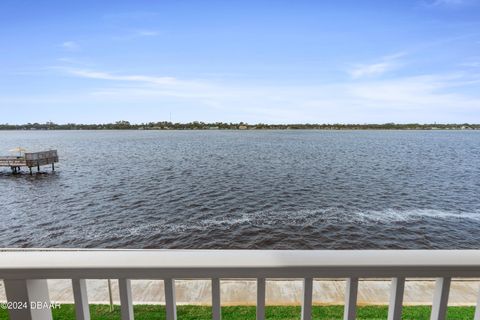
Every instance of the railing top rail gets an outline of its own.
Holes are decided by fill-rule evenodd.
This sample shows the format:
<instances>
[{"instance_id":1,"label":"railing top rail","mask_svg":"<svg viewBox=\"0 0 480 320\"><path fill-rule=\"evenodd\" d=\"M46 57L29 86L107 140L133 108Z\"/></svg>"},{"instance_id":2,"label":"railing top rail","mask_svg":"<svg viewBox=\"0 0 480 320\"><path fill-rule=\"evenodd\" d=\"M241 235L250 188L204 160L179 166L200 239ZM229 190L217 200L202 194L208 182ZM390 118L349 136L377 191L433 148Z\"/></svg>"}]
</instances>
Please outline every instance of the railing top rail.
<instances>
[{"instance_id":1,"label":"railing top rail","mask_svg":"<svg viewBox=\"0 0 480 320\"><path fill-rule=\"evenodd\" d=\"M389 277L394 276L417 277L480 277L480 250L303 250L97 250L71 250L67 249L47 250L36 250L0 249L0 278L10 279L17 278L121 278L144 279L181 278L251 278L262 277L266 278L343 277Z\"/></svg>"},{"instance_id":2,"label":"railing top rail","mask_svg":"<svg viewBox=\"0 0 480 320\"><path fill-rule=\"evenodd\" d=\"M73 268L209 268L256 268L260 267L271 268L296 267L362 267L366 266L379 267L458 267L473 266L480 267L480 250L147 250L85 249L81 250L71 249L31 249L27 250L11 249L0 249L0 269Z\"/></svg>"}]
</instances>

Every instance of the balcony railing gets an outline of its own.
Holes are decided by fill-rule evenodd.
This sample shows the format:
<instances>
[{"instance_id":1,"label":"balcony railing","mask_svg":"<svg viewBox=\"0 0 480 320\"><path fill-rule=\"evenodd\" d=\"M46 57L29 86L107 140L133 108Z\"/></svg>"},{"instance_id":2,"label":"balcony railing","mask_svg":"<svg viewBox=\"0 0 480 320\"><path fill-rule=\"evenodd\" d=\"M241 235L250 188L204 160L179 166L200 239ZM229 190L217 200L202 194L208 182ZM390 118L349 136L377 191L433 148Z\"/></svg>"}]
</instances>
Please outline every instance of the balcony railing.
<instances>
[{"instance_id":1,"label":"balcony railing","mask_svg":"<svg viewBox=\"0 0 480 320\"><path fill-rule=\"evenodd\" d=\"M431 319L445 319L451 279L455 278L480 277L480 250L348 250L340 251L318 250L147 250L16 250L2 249L0 253L0 278L4 280L7 299L10 303L22 303L28 308L9 308L10 320L37 320L52 319L51 310L47 308L31 308L32 304L49 302L47 279L71 279L72 283L77 319L90 319L85 279L118 279L122 319L134 319L130 279L160 279L164 281L166 314L168 320L176 320L175 279L212 279L212 319L221 320L220 279L238 278L257 279L257 300L256 311L257 319L265 319L265 280L269 278L303 279L302 305L301 316L303 320L311 319L312 301L312 286L314 278L346 278L344 320L355 319L358 284L359 278L392 278L388 319L401 319L405 278L437 278L432 304ZM477 306L475 319L480 320L480 310Z\"/></svg>"}]
</instances>

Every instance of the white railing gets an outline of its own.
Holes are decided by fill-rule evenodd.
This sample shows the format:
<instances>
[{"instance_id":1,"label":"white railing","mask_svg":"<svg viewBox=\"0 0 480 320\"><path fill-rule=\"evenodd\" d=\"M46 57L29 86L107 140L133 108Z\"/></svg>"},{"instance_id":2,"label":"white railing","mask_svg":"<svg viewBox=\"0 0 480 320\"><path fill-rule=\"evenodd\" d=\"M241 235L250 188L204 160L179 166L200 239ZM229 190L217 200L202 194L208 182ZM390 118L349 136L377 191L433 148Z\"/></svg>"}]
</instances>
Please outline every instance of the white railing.
<instances>
[{"instance_id":1,"label":"white railing","mask_svg":"<svg viewBox=\"0 0 480 320\"><path fill-rule=\"evenodd\" d=\"M76 320L90 319L85 279L119 279L119 288L122 319L134 319L130 279L160 279L164 280L166 313L167 320L176 320L175 279L212 279L212 319L221 320L220 279L234 278L257 279L257 319L265 319L265 280L269 278L303 278L302 308L301 315L303 320L311 319L312 301L312 284L314 278L347 278L344 319L348 320L355 319L358 284L359 278L392 278L388 320L401 319L405 278L437 277L432 306L431 319L445 319L451 278L480 277L480 250L347 250L341 251L319 250L132 250L14 250L2 249L0 253L0 279L4 280L7 300L12 303L17 302L25 303L26 309L9 309L10 320L35 320L53 319L49 308L30 309L31 302L49 302L47 279L72 279L72 284L76 310ZM476 308L475 319L480 320L480 308Z\"/></svg>"}]
</instances>

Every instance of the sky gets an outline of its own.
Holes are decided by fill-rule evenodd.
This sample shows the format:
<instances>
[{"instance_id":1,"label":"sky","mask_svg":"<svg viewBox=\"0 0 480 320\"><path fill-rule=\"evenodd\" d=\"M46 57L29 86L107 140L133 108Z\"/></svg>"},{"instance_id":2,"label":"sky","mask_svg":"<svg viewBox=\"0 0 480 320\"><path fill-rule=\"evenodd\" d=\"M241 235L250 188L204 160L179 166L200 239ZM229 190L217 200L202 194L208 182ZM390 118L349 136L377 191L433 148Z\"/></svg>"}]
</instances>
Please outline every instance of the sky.
<instances>
[{"instance_id":1,"label":"sky","mask_svg":"<svg viewBox=\"0 0 480 320\"><path fill-rule=\"evenodd\" d=\"M187 122L191 121L269 123L480 123L480 0L434 0L360 1L356 0L292 1L188 1L184 0L168 1L141 0L133 1L52 1L3 0L0 4L0 123L16 124L52 121L58 123L102 123L124 120L136 123L155 121Z\"/></svg>"}]
</instances>

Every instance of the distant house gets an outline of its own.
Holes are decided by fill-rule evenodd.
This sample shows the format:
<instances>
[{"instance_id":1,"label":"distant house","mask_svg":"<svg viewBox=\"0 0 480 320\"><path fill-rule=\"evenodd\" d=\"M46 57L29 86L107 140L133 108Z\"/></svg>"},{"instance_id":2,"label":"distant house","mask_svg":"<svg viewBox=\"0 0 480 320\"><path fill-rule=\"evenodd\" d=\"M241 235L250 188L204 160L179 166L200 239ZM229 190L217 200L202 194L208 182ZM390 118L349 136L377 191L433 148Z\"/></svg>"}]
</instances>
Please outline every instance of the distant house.
<instances>
[{"instance_id":1,"label":"distant house","mask_svg":"<svg viewBox=\"0 0 480 320\"><path fill-rule=\"evenodd\" d=\"M248 127L244 125L241 125L239 126L238 127L239 130L244 130L248 129Z\"/></svg>"}]
</instances>

